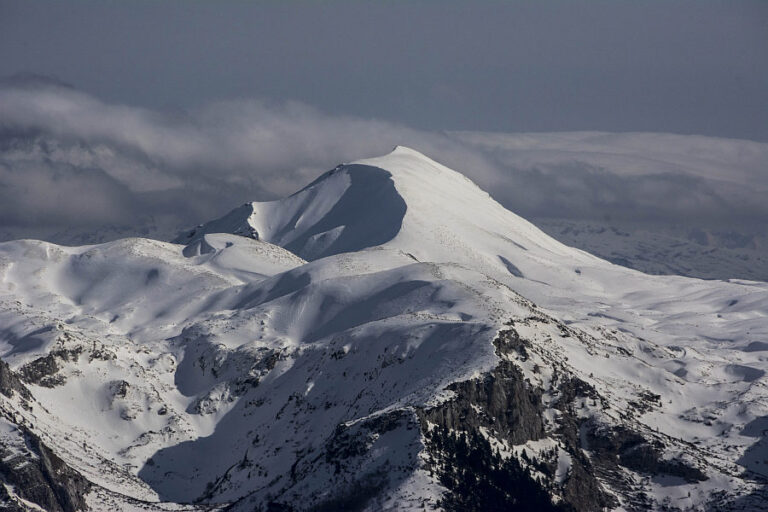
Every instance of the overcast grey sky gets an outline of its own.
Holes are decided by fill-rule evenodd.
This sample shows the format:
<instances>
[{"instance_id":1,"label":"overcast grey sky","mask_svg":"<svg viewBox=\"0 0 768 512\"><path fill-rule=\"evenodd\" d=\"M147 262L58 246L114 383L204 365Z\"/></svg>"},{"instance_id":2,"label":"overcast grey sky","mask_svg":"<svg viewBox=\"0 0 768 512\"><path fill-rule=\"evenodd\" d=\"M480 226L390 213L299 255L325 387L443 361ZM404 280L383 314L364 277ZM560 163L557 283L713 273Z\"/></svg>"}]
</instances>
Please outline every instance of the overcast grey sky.
<instances>
[{"instance_id":1,"label":"overcast grey sky","mask_svg":"<svg viewBox=\"0 0 768 512\"><path fill-rule=\"evenodd\" d=\"M54 76L104 100L162 110L184 109L220 99L241 98L294 99L331 113L393 121L426 130L551 131L572 130L655 131L768 140L768 2L661 1L433 2L86 2L0 1L0 75L30 72Z\"/></svg>"}]
</instances>

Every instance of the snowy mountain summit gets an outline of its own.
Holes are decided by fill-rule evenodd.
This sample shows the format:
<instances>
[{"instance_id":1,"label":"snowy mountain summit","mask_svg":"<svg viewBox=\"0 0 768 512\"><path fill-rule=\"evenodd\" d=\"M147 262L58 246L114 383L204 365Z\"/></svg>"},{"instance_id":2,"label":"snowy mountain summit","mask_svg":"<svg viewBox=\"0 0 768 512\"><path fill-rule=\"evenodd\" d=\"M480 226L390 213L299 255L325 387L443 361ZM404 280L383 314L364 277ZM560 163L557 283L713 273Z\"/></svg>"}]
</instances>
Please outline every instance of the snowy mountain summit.
<instances>
[{"instance_id":1,"label":"snowy mountain summit","mask_svg":"<svg viewBox=\"0 0 768 512\"><path fill-rule=\"evenodd\" d=\"M765 510L768 506L768 283L746 281L713 281L641 274L561 244L506 209L462 175L413 150L400 146L388 155L338 166L292 196L277 201L248 203L217 219L180 234L172 243L137 238L77 248L27 240L0 243L0 469L2 506L10 510L481 510Z\"/></svg>"}]
</instances>

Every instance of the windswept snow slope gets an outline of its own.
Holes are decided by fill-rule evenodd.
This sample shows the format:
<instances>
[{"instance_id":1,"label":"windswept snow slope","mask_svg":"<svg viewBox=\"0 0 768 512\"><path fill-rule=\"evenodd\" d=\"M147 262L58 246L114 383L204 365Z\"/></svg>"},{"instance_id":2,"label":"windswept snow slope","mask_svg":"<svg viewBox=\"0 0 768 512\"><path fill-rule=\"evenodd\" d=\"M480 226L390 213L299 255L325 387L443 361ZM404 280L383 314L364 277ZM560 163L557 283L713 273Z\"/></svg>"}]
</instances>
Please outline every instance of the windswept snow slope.
<instances>
[{"instance_id":1,"label":"windswept snow slope","mask_svg":"<svg viewBox=\"0 0 768 512\"><path fill-rule=\"evenodd\" d=\"M679 330L681 323L688 322L692 337L702 332L710 339L728 339L732 347L739 348L768 333L764 330L754 331L749 320L764 320L768 284L753 282L711 282L671 276L650 276L615 265L557 242L530 223L504 208L462 175L408 148L398 147L391 154L338 167L290 198L268 203L251 203L226 215L227 222L214 221L178 237L177 242L198 237L228 225L236 226L232 231L284 246L308 260L342 252L337 246L317 244L316 240L330 240L345 234L346 244L358 249L372 246L371 233L355 220L362 215L379 218L378 233L388 233L377 246L407 254L417 261L460 264L501 280L526 297L558 314L568 322L591 322L595 315L635 318L623 328L641 330L650 321L664 332ZM345 209L339 197L365 195L355 192L352 175L363 188L364 174L375 173L371 169L386 177L388 191L391 181L397 194L406 207L403 215L389 216L395 201L390 194L372 195L356 210ZM329 215L332 210L346 212L343 216ZM696 302L678 302L687 297ZM312 216L297 212L312 211Z\"/></svg>"},{"instance_id":2,"label":"windswept snow slope","mask_svg":"<svg viewBox=\"0 0 768 512\"><path fill-rule=\"evenodd\" d=\"M1 412L11 425L32 429L69 465L95 484L86 497L97 511L127 502L160 509L176 503L229 504L236 510L266 509L270 504L298 510L464 508L491 509L516 503L543 510L639 510L662 507L723 509L766 505L765 423L768 416L768 284L753 282L719 282L651 276L614 265L555 241L528 222L503 208L465 177L408 148L398 147L390 155L341 165L285 200L243 205L222 218L181 234L174 244L136 238L74 249L29 240L0 244L0 351L31 396L4 393Z\"/></svg>"}]
</instances>

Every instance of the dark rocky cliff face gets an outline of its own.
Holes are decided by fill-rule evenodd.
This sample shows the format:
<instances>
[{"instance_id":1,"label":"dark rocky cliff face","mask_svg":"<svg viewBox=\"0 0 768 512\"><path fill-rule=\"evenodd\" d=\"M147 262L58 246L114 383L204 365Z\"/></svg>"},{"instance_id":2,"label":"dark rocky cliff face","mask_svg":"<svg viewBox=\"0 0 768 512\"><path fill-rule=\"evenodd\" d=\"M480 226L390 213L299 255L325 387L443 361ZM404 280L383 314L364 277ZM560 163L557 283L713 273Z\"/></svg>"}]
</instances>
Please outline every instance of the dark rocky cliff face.
<instances>
[{"instance_id":1,"label":"dark rocky cliff face","mask_svg":"<svg viewBox=\"0 0 768 512\"><path fill-rule=\"evenodd\" d=\"M461 431L476 430L480 427L488 429L503 439L514 445L542 438L544 434L542 411L541 392L526 384L520 372L508 361L502 361L493 371L481 378L452 384L447 389L455 393L455 398L438 407L423 412L423 418L432 423L451 430Z\"/></svg>"},{"instance_id":2,"label":"dark rocky cliff face","mask_svg":"<svg viewBox=\"0 0 768 512\"><path fill-rule=\"evenodd\" d=\"M665 442L629 419L621 424L609 424L593 415L579 414L578 405L588 401L599 410L609 410L610 404L593 386L571 373L568 366L561 361L539 357L534 371L543 371L537 364L547 364L550 376L548 388L536 387L524 376L521 364L529 364L535 353L542 357L539 347L520 337L510 322L509 328L501 331L494 342L500 362L492 371L478 378L453 384L447 388L454 393L453 398L435 407L419 410L429 471L449 490L440 503L443 509L457 511L506 510L602 511L619 506L618 496L622 496L622 505L631 510L646 510L655 506L638 485L628 485L627 471L647 477L673 476L690 484L708 479L703 471L683 460L664 457ZM534 454L511 448L539 440L549 441L554 447ZM542 420L548 408L556 414L554 423ZM567 458L567 474L558 473L558 465ZM537 322L550 321L541 317Z\"/></svg>"},{"instance_id":3,"label":"dark rocky cliff face","mask_svg":"<svg viewBox=\"0 0 768 512\"><path fill-rule=\"evenodd\" d=\"M90 489L90 483L77 472L69 467L58 457L36 436L22 427L19 432L24 439L27 449L26 453L15 453L4 446L0 446L0 477L4 484L12 486L17 496L35 504L50 512L74 512L88 509L84 498Z\"/></svg>"},{"instance_id":4,"label":"dark rocky cliff face","mask_svg":"<svg viewBox=\"0 0 768 512\"><path fill-rule=\"evenodd\" d=\"M0 360L0 393L5 396L0 397L0 413L8 431L0 441L0 482L5 485L0 486L0 510L12 511L29 509L19 500L25 500L51 512L72 512L88 510L85 497L92 486L82 475L70 467L25 426L17 424L14 416L5 405L7 400L18 399L23 407L33 397L19 378L8 366L5 362Z\"/></svg>"},{"instance_id":5,"label":"dark rocky cliff face","mask_svg":"<svg viewBox=\"0 0 768 512\"><path fill-rule=\"evenodd\" d=\"M447 510L461 511L507 510L569 511L599 511L613 503L590 470L590 464L578 445L567 441L579 438L579 422L562 420L558 433L547 433L543 419L544 407L541 391L528 383L519 369L510 360L502 360L494 370L479 378L453 384L447 388L455 393L454 398L434 408L422 410L420 414L430 468L449 491L440 504ZM524 452L519 456L502 456L497 446L512 446L549 437L566 440L563 445L572 461L569 472L563 483L556 483L557 453L547 453L533 458ZM501 332L494 343L498 353L514 352L527 360L526 342L511 328Z\"/></svg>"},{"instance_id":6,"label":"dark rocky cliff face","mask_svg":"<svg viewBox=\"0 0 768 512\"><path fill-rule=\"evenodd\" d=\"M6 398L13 398L16 393L19 394L23 401L31 400L32 396L16 374L13 372L5 361L0 360L0 391Z\"/></svg>"}]
</instances>

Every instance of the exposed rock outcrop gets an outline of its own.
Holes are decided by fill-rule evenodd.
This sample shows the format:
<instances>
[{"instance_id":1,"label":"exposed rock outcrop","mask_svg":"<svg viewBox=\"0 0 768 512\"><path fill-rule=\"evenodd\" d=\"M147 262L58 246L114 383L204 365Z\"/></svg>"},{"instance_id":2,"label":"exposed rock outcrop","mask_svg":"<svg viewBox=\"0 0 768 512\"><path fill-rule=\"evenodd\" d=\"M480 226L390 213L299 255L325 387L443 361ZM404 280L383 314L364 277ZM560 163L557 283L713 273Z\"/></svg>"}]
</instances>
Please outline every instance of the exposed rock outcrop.
<instances>
[{"instance_id":1,"label":"exposed rock outcrop","mask_svg":"<svg viewBox=\"0 0 768 512\"><path fill-rule=\"evenodd\" d=\"M88 509L84 496L89 492L91 485L81 474L67 465L27 427L16 423L16 418L5 406L0 411L2 413L3 433L0 437L0 487L0 510L28 510L24 501L34 504L49 512L74 512ZM15 399L17 394L23 403L31 400L32 396L19 377L5 362L0 360L0 392L5 397L0 397L3 401Z\"/></svg>"}]
</instances>

